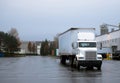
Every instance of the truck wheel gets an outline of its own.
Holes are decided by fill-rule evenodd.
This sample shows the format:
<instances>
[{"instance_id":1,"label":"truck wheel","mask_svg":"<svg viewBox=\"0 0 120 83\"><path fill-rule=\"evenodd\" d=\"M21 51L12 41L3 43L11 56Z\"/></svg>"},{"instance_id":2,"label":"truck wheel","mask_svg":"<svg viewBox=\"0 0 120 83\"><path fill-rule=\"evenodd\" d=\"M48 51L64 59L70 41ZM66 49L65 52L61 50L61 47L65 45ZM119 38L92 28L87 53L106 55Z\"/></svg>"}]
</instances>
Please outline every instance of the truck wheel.
<instances>
[{"instance_id":1,"label":"truck wheel","mask_svg":"<svg viewBox=\"0 0 120 83\"><path fill-rule=\"evenodd\" d=\"M74 57L69 57L69 62L71 67L73 67L74 59Z\"/></svg>"},{"instance_id":2,"label":"truck wheel","mask_svg":"<svg viewBox=\"0 0 120 83\"><path fill-rule=\"evenodd\" d=\"M101 66L100 66L96 68L99 70L101 70Z\"/></svg>"},{"instance_id":3,"label":"truck wheel","mask_svg":"<svg viewBox=\"0 0 120 83\"><path fill-rule=\"evenodd\" d=\"M77 69L80 70L80 64L78 62Z\"/></svg>"},{"instance_id":4,"label":"truck wheel","mask_svg":"<svg viewBox=\"0 0 120 83\"><path fill-rule=\"evenodd\" d=\"M61 59L60 63L61 61L61 64L66 64L66 56L61 56L60 61Z\"/></svg>"},{"instance_id":5,"label":"truck wheel","mask_svg":"<svg viewBox=\"0 0 120 83\"><path fill-rule=\"evenodd\" d=\"M75 64L77 69L79 70L80 69L80 65L78 61L76 59Z\"/></svg>"},{"instance_id":6,"label":"truck wheel","mask_svg":"<svg viewBox=\"0 0 120 83\"><path fill-rule=\"evenodd\" d=\"M120 59L120 55L118 55L119 57L119 61Z\"/></svg>"}]
</instances>

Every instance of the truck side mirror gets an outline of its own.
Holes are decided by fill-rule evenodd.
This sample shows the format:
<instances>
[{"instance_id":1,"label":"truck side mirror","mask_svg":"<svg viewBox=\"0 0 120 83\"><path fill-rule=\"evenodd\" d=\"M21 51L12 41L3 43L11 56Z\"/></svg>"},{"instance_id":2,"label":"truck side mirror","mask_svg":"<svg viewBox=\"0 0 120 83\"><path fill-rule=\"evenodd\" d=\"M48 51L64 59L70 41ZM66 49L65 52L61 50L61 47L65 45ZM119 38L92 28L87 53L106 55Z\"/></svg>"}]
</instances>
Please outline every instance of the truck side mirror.
<instances>
[{"instance_id":1,"label":"truck side mirror","mask_svg":"<svg viewBox=\"0 0 120 83\"><path fill-rule=\"evenodd\" d=\"M77 42L73 42L72 44L72 48L75 49L78 47Z\"/></svg>"}]
</instances>

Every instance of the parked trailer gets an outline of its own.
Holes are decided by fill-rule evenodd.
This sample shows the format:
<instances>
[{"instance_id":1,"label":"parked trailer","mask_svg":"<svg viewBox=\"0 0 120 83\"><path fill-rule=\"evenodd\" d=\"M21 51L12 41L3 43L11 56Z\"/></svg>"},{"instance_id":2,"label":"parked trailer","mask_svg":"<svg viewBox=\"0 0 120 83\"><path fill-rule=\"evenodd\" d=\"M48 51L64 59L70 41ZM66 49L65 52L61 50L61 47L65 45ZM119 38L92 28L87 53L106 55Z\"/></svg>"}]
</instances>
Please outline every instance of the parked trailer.
<instances>
[{"instance_id":1,"label":"parked trailer","mask_svg":"<svg viewBox=\"0 0 120 83\"><path fill-rule=\"evenodd\" d=\"M68 60L69 60L71 66L73 66L74 63L79 70L80 66L83 66L89 68L97 67L99 71L101 69L102 61L102 56L99 54L97 54L97 50L95 38L95 29L93 28L70 28L70 29L60 34L58 40L59 38L59 51L60 59L62 60L60 60L62 64L65 64L67 59Z\"/></svg>"}]
</instances>

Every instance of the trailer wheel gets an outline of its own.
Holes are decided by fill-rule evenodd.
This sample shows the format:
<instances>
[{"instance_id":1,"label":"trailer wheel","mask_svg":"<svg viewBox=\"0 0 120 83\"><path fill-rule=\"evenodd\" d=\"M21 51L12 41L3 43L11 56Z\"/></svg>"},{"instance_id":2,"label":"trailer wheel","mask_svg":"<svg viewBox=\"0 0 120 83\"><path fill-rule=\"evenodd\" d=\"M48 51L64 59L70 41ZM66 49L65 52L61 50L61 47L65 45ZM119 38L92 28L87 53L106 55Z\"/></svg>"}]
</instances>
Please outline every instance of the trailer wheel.
<instances>
[{"instance_id":1,"label":"trailer wheel","mask_svg":"<svg viewBox=\"0 0 120 83\"><path fill-rule=\"evenodd\" d=\"M60 59L61 64L66 64L66 56L61 56Z\"/></svg>"}]
</instances>

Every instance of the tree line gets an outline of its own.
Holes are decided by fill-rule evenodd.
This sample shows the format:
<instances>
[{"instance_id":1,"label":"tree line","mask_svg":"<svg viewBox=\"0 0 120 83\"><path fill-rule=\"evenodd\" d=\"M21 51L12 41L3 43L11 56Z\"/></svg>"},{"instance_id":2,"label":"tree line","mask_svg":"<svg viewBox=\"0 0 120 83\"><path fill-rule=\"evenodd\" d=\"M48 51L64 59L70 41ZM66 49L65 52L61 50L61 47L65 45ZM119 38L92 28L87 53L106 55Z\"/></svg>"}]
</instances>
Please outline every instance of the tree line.
<instances>
[{"instance_id":1,"label":"tree line","mask_svg":"<svg viewBox=\"0 0 120 83\"><path fill-rule=\"evenodd\" d=\"M15 52L19 50L19 47L21 43L19 37L18 38L18 33L16 29L14 28L13 28L7 33L0 31L0 52L14 53Z\"/></svg>"},{"instance_id":2,"label":"tree line","mask_svg":"<svg viewBox=\"0 0 120 83\"><path fill-rule=\"evenodd\" d=\"M40 51L41 55L45 56L46 55L51 55L53 50L57 49L56 48L56 44L55 41L48 41L46 38L46 40L41 42L41 50Z\"/></svg>"},{"instance_id":3,"label":"tree line","mask_svg":"<svg viewBox=\"0 0 120 83\"><path fill-rule=\"evenodd\" d=\"M20 49L21 42L20 41L17 30L14 28L10 28L12 29L8 32L6 32L0 31L0 52L9 53L17 53ZM41 46L40 53L42 55L49 55L53 54L53 52L57 47L58 49L57 44L58 40L57 37L53 40L55 41L48 41L46 38L45 40L41 42ZM29 52L31 53L29 54L33 54L37 53L37 47L36 43L29 41L28 46L29 47L27 47Z\"/></svg>"},{"instance_id":4,"label":"tree line","mask_svg":"<svg viewBox=\"0 0 120 83\"><path fill-rule=\"evenodd\" d=\"M35 54L36 52L36 46L34 42L33 44L30 40L28 44L28 49L30 53Z\"/></svg>"}]
</instances>

